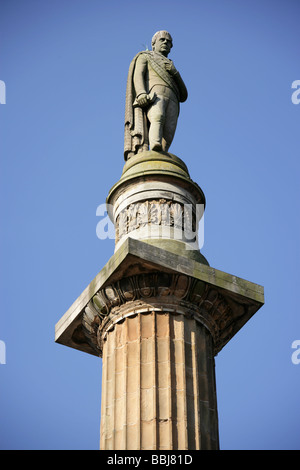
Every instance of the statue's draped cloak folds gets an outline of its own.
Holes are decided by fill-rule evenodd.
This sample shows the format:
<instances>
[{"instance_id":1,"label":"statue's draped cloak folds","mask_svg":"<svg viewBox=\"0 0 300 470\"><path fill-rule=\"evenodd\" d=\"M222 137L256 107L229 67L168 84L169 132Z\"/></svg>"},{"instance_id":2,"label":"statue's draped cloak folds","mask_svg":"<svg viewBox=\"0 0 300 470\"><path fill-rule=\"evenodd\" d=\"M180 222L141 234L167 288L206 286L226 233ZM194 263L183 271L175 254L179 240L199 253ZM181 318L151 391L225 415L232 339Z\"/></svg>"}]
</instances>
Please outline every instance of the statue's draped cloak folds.
<instances>
[{"instance_id":1,"label":"statue's draped cloak folds","mask_svg":"<svg viewBox=\"0 0 300 470\"><path fill-rule=\"evenodd\" d=\"M140 51L134 58L130 64L128 73L126 93L125 110L125 119L124 142L124 159L127 160L131 153L134 154L138 152L138 150L148 150L149 142L148 144L147 126L145 121L147 118L143 109L137 106L133 107L136 96L133 81L134 72L137 59L141 53Z\"/></svg>"},{"instance_id":2,"label":"statue's draped cloak folds","mask_svg":"<svg viewBox=\"0 0 300 470\"><path fill-rule=\"evenodd\" d=\"M147 116L144 108L137 106L132 106L136 99L136 95L133 82L134 73L137 59L142 54L144 54L149 64L153 69L175 93L178 98L178 101L181 101L180 97L180 93L174 79L165 69L165 62L172 62L160 54L154 53L150 51L142 51L135 56L130 64L128 73L127 82L125 108L124 150L124 159L127 160L132 155L149 149L148 129Z\"/></svg>"}]
</instances>

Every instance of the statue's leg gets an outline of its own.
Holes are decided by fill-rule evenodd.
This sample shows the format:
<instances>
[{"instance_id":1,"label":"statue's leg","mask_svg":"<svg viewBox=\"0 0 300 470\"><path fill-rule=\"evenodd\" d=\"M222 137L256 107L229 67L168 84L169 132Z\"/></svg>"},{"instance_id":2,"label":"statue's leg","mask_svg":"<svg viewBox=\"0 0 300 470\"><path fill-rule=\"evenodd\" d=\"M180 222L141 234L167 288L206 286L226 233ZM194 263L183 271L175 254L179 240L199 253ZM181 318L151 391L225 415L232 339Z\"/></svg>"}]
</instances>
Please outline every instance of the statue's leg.
<instances>
[{"instance_id":1,"label":"statue's leg","mask_svg":"<svg viewBox=\"0 0 300 470\"><path fill-rule=\"evenodd\" d=\"M173 140L175 134L177 123L179 111L179 104L172 100L168 100L165 112L165 123L163 129L162 150L167 152Z\"/></svg>"},{"instance_id":2,"label":"statue's leg","mask_svg":"<svg viewBox=\"0 0 300 470\"><path fill-rule=\"evenodd\" d=\"M149 109L147 115L150 123L149 134L149 140L150 150L154 150L158 151L162 150L162 146L163 128L165 124L165 115L166 101L163 97L158 95L156 99L152 105Z\"/></svg>"}]
</instances>

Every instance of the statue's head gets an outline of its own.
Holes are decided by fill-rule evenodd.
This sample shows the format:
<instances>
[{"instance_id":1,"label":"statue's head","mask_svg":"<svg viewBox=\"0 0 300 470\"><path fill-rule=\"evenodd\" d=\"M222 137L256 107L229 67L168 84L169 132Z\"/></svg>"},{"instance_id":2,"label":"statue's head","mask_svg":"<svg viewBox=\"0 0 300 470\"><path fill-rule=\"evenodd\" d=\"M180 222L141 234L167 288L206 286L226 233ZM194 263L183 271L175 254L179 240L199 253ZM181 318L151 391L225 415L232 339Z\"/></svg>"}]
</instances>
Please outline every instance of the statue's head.
<instances>
[{"instance_id":1,"label":"statue's head","mask_svg":"<svg viewBox=\"0 0 300 470\"><path fill-rule=\"evenodd\" d=\"M171 36L167 31L163 30L155 33L152 39L152 50L158 52L159 52L166 56L168 55L170 51L173 46L173 41Z\"/></svg>"}]
</instances>

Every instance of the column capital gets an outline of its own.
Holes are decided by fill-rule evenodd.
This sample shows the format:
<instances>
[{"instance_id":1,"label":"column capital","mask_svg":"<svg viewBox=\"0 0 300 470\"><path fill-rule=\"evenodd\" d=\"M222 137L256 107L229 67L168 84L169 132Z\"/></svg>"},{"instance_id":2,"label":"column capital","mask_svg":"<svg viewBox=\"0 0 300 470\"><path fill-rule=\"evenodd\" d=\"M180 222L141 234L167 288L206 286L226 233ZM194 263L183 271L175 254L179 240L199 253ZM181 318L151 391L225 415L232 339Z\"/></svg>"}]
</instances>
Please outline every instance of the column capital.
<instances>
[{"instance_id":1,"label":"column capital","mask_svg":"<svg viewBox=\"0 0 300 470\"><path fill-rule=\"evenodd\" d=\"M222 272L176 252L172 243L167 250L136 240L128 238L76 301L56 325L56 342L81 350L94 355L101 356L101 335L105 328L129 313L128 304L134 302L136 306L146 309L156 308L161 310L173 308L174 313L186 314L190 312L210 330L214 341L214 354L218 353L264 303L263 287L232 275Z\"/></svg>"}]
</instances>

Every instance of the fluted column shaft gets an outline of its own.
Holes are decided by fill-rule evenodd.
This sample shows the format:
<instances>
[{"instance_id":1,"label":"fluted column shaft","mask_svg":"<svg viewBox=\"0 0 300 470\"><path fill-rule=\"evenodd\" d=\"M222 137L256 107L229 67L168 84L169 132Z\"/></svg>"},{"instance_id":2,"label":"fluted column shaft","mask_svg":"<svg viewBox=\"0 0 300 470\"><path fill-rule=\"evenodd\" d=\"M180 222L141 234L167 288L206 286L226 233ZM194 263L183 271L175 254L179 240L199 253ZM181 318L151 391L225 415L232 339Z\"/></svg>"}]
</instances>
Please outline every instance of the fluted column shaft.
<instances>
[{"instance_id":1,"label":"fluted column shaft","mask_svg":"<svg viewBox=\"0 0 300 470\"><path fill-rule=\"evenodd\" d=\"M100 448L104 450L171 450L218 449L218 424L215 379L213 347L212 338L207 328L197 321L184 315L165 312L150 311L126 317L107 332L103 346L102 406Z\"/></svg>"}]
</instances>

